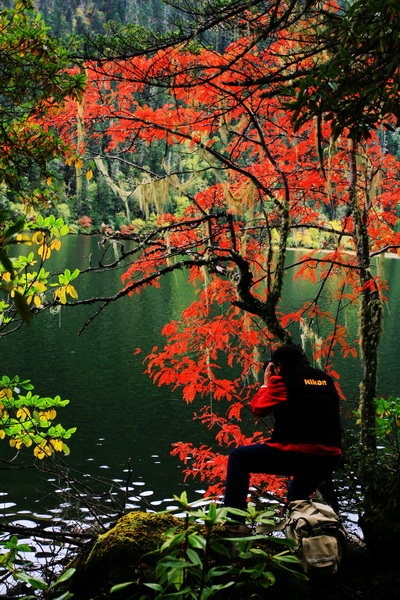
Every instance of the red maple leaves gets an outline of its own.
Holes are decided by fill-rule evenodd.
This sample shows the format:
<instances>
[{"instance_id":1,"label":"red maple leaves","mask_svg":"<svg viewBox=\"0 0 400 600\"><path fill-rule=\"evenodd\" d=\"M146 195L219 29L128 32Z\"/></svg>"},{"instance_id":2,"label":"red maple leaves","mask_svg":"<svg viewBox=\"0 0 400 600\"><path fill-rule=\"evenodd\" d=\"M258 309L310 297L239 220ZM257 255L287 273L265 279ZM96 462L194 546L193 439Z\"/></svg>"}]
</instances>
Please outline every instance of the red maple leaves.
<instances>
[{"instance_id":1,"label":"red maple leaves","mask_svg":"<svg viewBox=\"0 0 400 600\"><path fill-rule=\"evenodd\" d=\"M363 282L355 254L353 209L348 141L344 136L333 143L329 124L324 123L317 137L314 121L306 123L295 132L291 122L292 114L282 109L273 80L298 42L283 31L267 44L256 44L244 36L221 52L180 48L160 52L149 58L142 57L103 65L87 64L88 86L82 109L86 143L112 161L117 157L135 157L148 145L150 152L163 148L165 159L145 183L141 178L147 162L131 169L132 186L154 185L152 209L159 212L158 223L121 279L131 294L148 285L157 285L160 276L175 269L187 269L189 280L196 288L197 299L183 311L180 321L171 322L162 330L167 339L163 348L154 348L147 358L146 371L156 384L181 390L184 401L194 404L197 418L216 432L216 448L177 442L172 452L185 462L185 473L210 482L209 492L220 493L226 466L226 450L221 454L217 449L264 440L269 427L253 422L247 404L258 384L261 360L265 358L274 335L255 309L274 296L274 315L280 326L307 340L316 360L338 379L331 360L335 352L355 357L358 341L350 338L342 316L343 304L354 303L368 286L384 292L385 282L377 275ZM374 133L368 142L358 145L356 205L363 215L371 252L398 252L400 233L396 231L397 208L400 198L399 161L385 151ZM296 266L284 265L291 287L301 279L309 282L314 292L297 306L277 280L277 248L286 245L305 248ZM70 102L51 122L72 145L76 144L78 116L76 103ZM186 199L184 210L158 210L156 181L164 180L166 196ZM271 484L271 479L258 477L256 481ZM306 65L313 58L305 58L296 68ZM242 310L251 295L250 308Z\"/></svg>"}]
</instances>

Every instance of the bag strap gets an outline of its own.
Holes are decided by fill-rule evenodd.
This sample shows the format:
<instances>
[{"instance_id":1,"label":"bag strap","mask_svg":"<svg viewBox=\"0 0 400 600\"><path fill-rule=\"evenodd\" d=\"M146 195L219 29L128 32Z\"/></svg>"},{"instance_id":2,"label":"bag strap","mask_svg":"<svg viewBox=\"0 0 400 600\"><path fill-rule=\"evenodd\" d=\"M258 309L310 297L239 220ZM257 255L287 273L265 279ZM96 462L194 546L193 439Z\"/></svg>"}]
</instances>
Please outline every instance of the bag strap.
<instances>
[{"instance_id":1,"label":"bag strap","mask_svg":"<svg viewBox=\"0 0 400 600\"><path fill-rule=\"evenodd\" d=\"M256 525L256 533L268 533L277 531L281 531L287 527L291 527L295 528L300 520L304 521L305 525L310 529L312 535L324 535L324 528L334 527L345 535L345 530L338 516L329 505L311 500L301 500L299 501L294 501L288 504L285 509L283 518L278 523L272 524L261 524ZM290 512L301 512L301 508L306 506L315 512L308 517L302 514L296 518L290 516ZM318 519L318 515L322 515L323 518L317 521L319 523L312 525L309 517L314 516ZM328 509L323 508L327 505Z\"/></svg>"},{"instance_id":2,"label":"bag strap","mask_svg":"<svg viewBox=\"0 0 400 600\"><path fill-rule=\"evenodd\" d=\"M281 531L285 528L287 523L285 519L283 519L277 523L271 524L262 523L256 524L256 534L264 534L271 533L277 531Z\"/></svg>"}]
</instances>

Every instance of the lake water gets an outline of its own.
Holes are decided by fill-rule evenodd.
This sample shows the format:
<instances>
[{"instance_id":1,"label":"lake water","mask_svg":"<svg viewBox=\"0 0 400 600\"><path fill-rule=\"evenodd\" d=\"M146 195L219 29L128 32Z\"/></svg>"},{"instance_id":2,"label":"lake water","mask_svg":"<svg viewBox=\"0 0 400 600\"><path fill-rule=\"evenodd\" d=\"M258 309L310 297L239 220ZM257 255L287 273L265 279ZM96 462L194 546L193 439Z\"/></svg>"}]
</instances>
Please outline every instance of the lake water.
<instances>
[{"instance_id":1,"label":"lake water","mask_svg":"<svg viewBox=\"0 0 400 600\"><path fill-rule=\"evenodd\" d=\"M157 388L143 373L143 357L156 345L162 343L160 331L164 324L179 317L181 312L194 298L194 290L186 281L186 274L178 272L162 280L161 289L149 288L133 298L124 298L105 309L79 338L76 333L93 311L93 307L63 308L59 314L46 313L35 318L31 328L23 327L17 332L0 340L1 372L12 377L16 374L33 382L36 392L44 396L58 395L71 401L67 407L59 411L59 419L64 426L75 426L79 428L70 441L71 454L66 464L83 474L82 478L97 490L96 478L114 481L115 487L107 501L122 494L127 478L127 508L140 507L157 510L172 505L172 495L188 489L190 499L200 498L203 492L201 482L182 483L181 462L170 456L171 443L178 440L212 444L211 436L192 420L192 408L182 401L179 391L173 392L167 387ZM10 454L7 442L0 442L0 510L9 522L31 524L53 520L92 519L89 509L63 501L63 485L56 474L44 473L40 475L26 464L26 468L11 469L4 462ZM381 351L379 389L382 394L398 394L400 387L400 375L398 365L398 345L400 338L400 262L394 258L385 260L384 271L391 283L390 301L385 310L385 332ZM99 252L98 239L88 236L70 236L65 242L61 253L53 255L52 269L84 267L88 256L93 254L93 261ZM80 298L112 294L121 288L119 271L80 277L77 286ZM342 376L343 388L348 399L356 401L361 372L358 360L339 361L335 366ZM294 279L290 276L285 284L284 299L295 308L301 299L310 299L311 285ZM356 311L353 307L348 314L348 327L353 338L357 338ZM290 251L289 260L296 262L301 255L301 251ZM133 354L137 347L144 349L141 355Z\"/></svg>"}]
</instances>

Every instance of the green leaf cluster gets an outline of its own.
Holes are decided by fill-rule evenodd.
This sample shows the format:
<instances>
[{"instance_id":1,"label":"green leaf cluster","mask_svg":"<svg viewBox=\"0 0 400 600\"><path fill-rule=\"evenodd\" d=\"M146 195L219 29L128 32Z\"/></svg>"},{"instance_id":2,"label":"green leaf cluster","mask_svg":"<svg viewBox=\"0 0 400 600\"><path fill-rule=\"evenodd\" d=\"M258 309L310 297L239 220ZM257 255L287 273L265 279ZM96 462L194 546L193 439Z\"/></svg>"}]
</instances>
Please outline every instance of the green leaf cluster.
<instances>
[{"instance_id":1,"label":"green leaf cluster","mask_svg":"<svg viewBox=\"0 0 400 600\"><path fill-rule=\"evenodd\" d=\"M6 294L6 299L0 302L0 328L7 328L8 324L14 321L17 316L29 324L35 311L40 311L54 302L66 303L68 297L77 298L78 294L71 282L79 276L78 268L72 272L68 269L56 276L56 282L52 283L50 274L44 267L45 263L50 257L53 251L58 251L61 247L61 238L68 234L70 228L64 222L62 218L56 218L52 215L46 218L39 215L33 220L18 219L15 223L6 212L0 213L0 290ZM14 257L9 255L19 245L36 247L37 257L34 251ZM51 286L56 289L50 291Z\"/></svg>"},{"instance_id":2,"label":"green leaf cluster","mask_svg":"<svg viewBox=\"0 0 400 600\"><path fill-rule=\"evenodd\" d=\"M39 459L51 456L54 452L62 452L68 455L70 451L65 441L69 439L77 429L75 428L66 429L60 424L52 424L57 416L57 410L67 405L70 400L62 400L58 395L53 398L40 396L31 392L34 388L29 380L21 380L17 375L13 378L4 375L0 380L0 439L8 438L10 446L19 451L22 447L33 448L33 455ZM25 394L21 394L21 390L26 390Z\"/></svg>"}]
</instances>

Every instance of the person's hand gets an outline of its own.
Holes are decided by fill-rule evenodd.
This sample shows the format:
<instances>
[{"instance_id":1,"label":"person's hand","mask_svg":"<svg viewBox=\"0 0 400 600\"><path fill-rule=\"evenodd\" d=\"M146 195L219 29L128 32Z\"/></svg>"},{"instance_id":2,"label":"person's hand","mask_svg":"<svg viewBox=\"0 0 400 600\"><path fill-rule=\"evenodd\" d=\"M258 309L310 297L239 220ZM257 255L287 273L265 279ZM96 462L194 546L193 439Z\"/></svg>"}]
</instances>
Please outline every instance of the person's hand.
<instances>
[{"instance_id":1,"label":"person's hand","mask_svg":"<svg viewBox=\"0 0 400 600\"><path fill-rule=\"evenodd\" d=\"M272 362L270 362L265 370L264 375L264 385L268 385L270 380L271 376L275 374L274 371L274 366Z\"/></svg>"}]
</instances>

